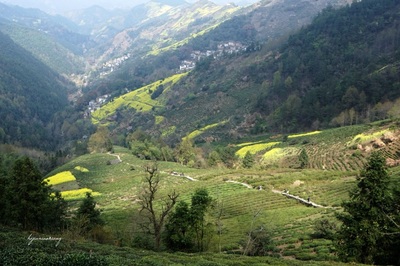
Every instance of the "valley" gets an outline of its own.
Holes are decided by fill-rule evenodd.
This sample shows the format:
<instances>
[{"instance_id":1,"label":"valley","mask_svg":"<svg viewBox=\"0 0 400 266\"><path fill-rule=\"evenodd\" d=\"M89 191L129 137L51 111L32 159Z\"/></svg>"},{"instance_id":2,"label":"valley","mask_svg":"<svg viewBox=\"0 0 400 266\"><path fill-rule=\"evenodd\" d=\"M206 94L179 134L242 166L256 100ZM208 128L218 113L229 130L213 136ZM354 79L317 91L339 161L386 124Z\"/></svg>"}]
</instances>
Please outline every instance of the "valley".
<instances>
[{"instance_id":1,"label":"valley","mask_svg":"<svg viewBox=\"0 0 400 266\"><path fill-rule=\"evenodd\" d=\"M400 3L395 0L317 0L264 0L243 6L234 3L218 4L210 1L152 0L124 9L107 10L99 5L62 14L47 14L41 10L0 3L0 259L4 265L318 265L376 264L395 265L399 263L400 183ZM51 241L35 241L54 238L59 240L56 249Z\"/></svg>"}]
</instances>

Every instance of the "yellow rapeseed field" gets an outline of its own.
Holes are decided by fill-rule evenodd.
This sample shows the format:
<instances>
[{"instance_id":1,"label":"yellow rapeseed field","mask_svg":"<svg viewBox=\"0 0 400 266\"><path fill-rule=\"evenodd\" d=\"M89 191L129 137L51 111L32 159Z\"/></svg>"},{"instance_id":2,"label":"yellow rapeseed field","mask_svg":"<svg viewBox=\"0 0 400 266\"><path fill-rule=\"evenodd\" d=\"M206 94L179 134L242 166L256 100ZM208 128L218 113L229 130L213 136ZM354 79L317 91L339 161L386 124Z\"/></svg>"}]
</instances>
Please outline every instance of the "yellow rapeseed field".
<instances>
[{"instance_id":1,"label":"yellow rapeseed field","mask_svg":"<svg viewBox=\"0 0 400 266\"><path fill-rule=\"evenodd\" d=\"M246 154L248 152L252 153L250 154L255 154L261 151L266 150L276 145L280 144L280 142L270 142L266 143L260 143L247 146L244 147L238 150L236 153L239 157L243 158Z\"/></svg>"},{"instance_id":2,"label":"yellow rapeseed field","mask_svg":"<svg viewBox=\"0 0 400 266\"><path fill-rule=\"evenodd\" d=\"M285 148L274 148L268 151L264 154L262 158L262 162L267 164L274 163L278 161L284 157L290 155L294 155L298 153L299 151L300 150L294 147L287 147Z\"/></svg>"},{"instance_id":3,"label":"yellow rapeseed field","mask_svg":"<svg viewBox=\"0 0 400 266\"><path fill-rule=\"evenodd\" d=\"M77 200L82 199L86 197L86 193L90 192L92 196L98 196L101 194L98 192L93 192L91 189L87 188L80 188L82 189L63 191L61 191L61 196L66 200Z\"/></svg>"},{"instance_id":4,"label":"yellow rapeseed field","mask_svg":"<svg viewBox=\"0 0 400 266\"><path fill-rule=\"evenodd\" d=\"M384 130L379 131L368 134L362 133L355 136L352 140L347 143L347 146L350 146L357 143L364 143L380 137L382 136L389 131L388 129L384 129Z\"/></svg>"},{"instance_id":5,"label":"yellow rapeseed field","mask_svg":"<svg viewBox=\"0 0 400 266\"><path fill-rule=\"evenodd\" d=\"M290 135L288 136L289 140L291 138L295 138L300 137L313 135L322 133L320 132L322 131L314 131L312 132L303 133L299 134Z\"/></svg>"},{"instance_id":6,"label":"yellow rapeseed field","mask_svg":"<svg viewBox=\"0 0 400 266\"><path fill-rule=\"evenodd\" d=\"M184 139L193 139L200 135L206 131L216 127L222 125L226 124L228 121L226 120L221 122L208 125L200 129L194 131L190 133L190 134L183 138Z\"/></svg>"},{"instance_id":7,"label":"yellow rapeseed field","mask_svg":"<svg viewBox=\"0 0 400 266\"><path fill-rule=\"evenodd\" d=\"M45 179L46 182L50 185L57 185L63 183L74 181L76 180L75 176L69 171L64 171Z\"/></svg>"},{"instance_id":8,"label":"yellow rapeseed field","mask_svg":"<svg viewBox=\"0 0 400 266\"><path fill-rule=\"evenodd\" d=\"M81 172L88 172L90 171L86 168L79 166L77 166L73 169L80 171Z\"/></svg>"}]
</instances>

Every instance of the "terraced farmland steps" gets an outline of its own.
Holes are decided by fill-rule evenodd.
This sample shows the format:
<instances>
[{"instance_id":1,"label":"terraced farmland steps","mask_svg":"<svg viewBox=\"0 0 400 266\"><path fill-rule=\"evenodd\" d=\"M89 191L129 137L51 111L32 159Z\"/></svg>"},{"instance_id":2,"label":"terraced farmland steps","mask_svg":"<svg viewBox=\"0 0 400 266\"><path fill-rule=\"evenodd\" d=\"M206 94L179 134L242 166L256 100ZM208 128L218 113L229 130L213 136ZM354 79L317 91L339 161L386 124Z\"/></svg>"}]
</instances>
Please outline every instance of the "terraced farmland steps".
<instances>
[{"instance_id":1,"label":"terraced farmland steps","mask_svg":"<svg viewBox=\"0 0 400 266\"><path fill-rule=\"evenodd\" d=\"M331 208L333 207L324 206L313 202L308 199L304 199L298 196L293 195L288 193L284 191L282 192L283 191L274 190L273 188L272 192L279 194L281 194L289 198L295 199L296 200L301 203L306 205L309 206L317 208Z\"/></svg>"},{"instance_id":2,"label":"terraced farmland steps","mask_svg":"<svg viewBox=\"0 0 400 266\"><path fill-rule=\"evenodd\" d=\"M283 192L278 190L272 189L273 194L274 193L283 195L289 198L294 199L303 204L311 207L318 208L333 208L335 207L325 206L321 205L314 202L310 201L310 199L304 199L298 196L293 195L288 193L289 192L283 191ZM200 181L196 179L186 175L184 173L180 173L172 171L172 172L168 173L173 176L180 176L188 179L191 181ZM236 181L230 180L228 180L224 182L238 184L250 189L254 188L251 185L244 183ZM258 187L258 190L262 190L262 187Z\"/></svg>"}]
</instances>

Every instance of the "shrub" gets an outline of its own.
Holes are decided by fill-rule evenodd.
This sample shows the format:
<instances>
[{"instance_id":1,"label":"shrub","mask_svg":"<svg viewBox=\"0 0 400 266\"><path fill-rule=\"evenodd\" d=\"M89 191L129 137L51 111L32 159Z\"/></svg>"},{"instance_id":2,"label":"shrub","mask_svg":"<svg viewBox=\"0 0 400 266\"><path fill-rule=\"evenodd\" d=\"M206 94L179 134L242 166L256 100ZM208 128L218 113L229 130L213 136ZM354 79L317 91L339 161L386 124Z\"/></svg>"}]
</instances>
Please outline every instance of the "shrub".
<instances>
[{"instance_id":1,"label":"shrub","mask_svg":"<svg viewBox=\"0 0 400 266\"><path fill-rule=\"evenodd\" d=\"M334 240L334 236L337 230L337 226L335 222L333 222L328 219L320 219L315 222L314 229L313 237L318 238L322 238Z\"/></svg>"},{"instance_id":2,"label":"shrub","mask_svg":"<svg viewBox=\"0 0 400 266\"><path fill-rule=\"evenodd\" d=\"M162 258L158 256L145 256L147 257L143 257L139 262L138 265L145 266L159 266L170 265L171 262L168 260L164 258Z\"/></svg>"},{"instance_id":3,"label":"shrub","mask_svg":"<svg viewBox=\"0 0 400 266\"><path fill-rule=\"evenodd\" d=\"M210 261L200 261L194 265L199 266L221 266L223 265L216 262Z\"/></svg>"},{"instance_id":4,"label":"shrub","mask_svg":"<svg viewBox=\"0 0 400 266\"><path fill-rule=\"evenodd\" d=\"M248 235L246 240L243 241L244 250L243 254L250 256L263 256L267 255L269 251L274 250L274 243L270 232L267 231L264 227L265 226L261 226L256 229L251 231Z\"/></svg>"},{"instance_id":5,"label":"shrub","mask_svg":"<svg viewBox=\"0 0 400 266\"><path fill-rule=\"evenodd\" d=\"M72 254L67 254L60 257L62 258L58 260L58 264L54 264L56 265L71 266L104 266L108 265L107 261L102 257L96 255L84 253L70 253Z\"/></svg>"},{"instance_id":6,"label":"shrub","mask_svg":"<svg viewBox=\"0 0 400 266\"><path fill-rule=\"evenodd\" d=\"M49 254L40 249L26 248L8 248L0 251L0 258L1 264L6 266L11 265L32 265L61 266L104 266L108 265L108 264L104 257L99 256L82 252L78 253L60 254L55 253Z\"/></svg>"}]
</instances>

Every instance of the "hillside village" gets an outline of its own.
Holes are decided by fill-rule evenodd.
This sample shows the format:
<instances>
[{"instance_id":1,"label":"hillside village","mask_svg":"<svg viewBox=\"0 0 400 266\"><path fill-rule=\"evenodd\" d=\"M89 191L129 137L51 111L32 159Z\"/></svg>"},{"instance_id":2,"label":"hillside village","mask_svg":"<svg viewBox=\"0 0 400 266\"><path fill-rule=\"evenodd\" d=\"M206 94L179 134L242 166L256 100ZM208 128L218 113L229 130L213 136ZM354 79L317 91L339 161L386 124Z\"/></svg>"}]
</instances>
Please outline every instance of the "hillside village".
<instances>
[{"instance_id":1,"label":"hillside village","mask_svg":"<svg viewBox=\"0 0 400 266\"><path fill-rule=\"evenodd\" d=\"M88 104L87 108L84 114L84 118L90 118L91 114L92 113L98 109L100 109L102 105L103 105L107 102L108 98L112 95L107 94L96 98L95 100L91 100Z\"/></svg>"},{"instance_id":2,"label":"hillside village","mask_svg":"<svg viewBox=\"0 0 400 266\"><path fill-rule=\"evenodd\" d=\"M204 52L200 51L193 51L190 55L190 60L183 60L180 65L178 73L181 73L189 71L195 68L197 62L204 58L211 56L215 59L219 58L227 54L234 54L242 52L246 50L248 47L239 42L229 41L231 42L222 43L217 46L217 50L208 50ZM111 73L125 61L131 57L131 54L127 53L129 54L123 56L104 63L101 67L100 77L103 77ZM91 100L88 104L86 112L84 113L84 117L87 118L95 111L105 104L110 96L111 95L106 94L99 97L94 100Z\"/></svg>"},{"instance_id":3,"label":"hillside village","mask_svg":"<svg viewBox=\"0 0 400 266\"><path fill-rule=\"evenodd\" d=\"M127 54L122 56L111 60L106 62L101 65L100 70L100 77L103 77L112 73L118 67L124 62L130 58L131 56L131 54L129 53Z\"/></svg>"},{"instance_id":4,"label":"hillside village","mask_svg":"<svg viewBox=\"0 0 400 266\"><path fill-rule=\"evenodd\" d=\"M181 73L188 71L189 71L195 68L197 62L204 58L211 56L215 59L216 59L226 54L236 54L245 51L248 47L239 42L230 41L230 42L223 43L218 45L216 50L208 50L204 52L200 51L193 51L190 56L190 60L184 60L182 61L178 72Z\"/></svg>"},{"instance_id":5,"label":"hillside village","mask_svg":"<svg viewBox=\"0 0 400 266\"><path fill-rule=\"evenodd\" d=\"M215 59L227 54L231 55L232 54L236 54L241 52L246 51L247 47L240 42L230 41L229 42L218 44L217 49L215 50L207 50L204 52L196 50L190 54L190 59L185 60L181 61L179 68L178 73L182 73L194 69L198 61L204 58L211 56ZM114 72L122 63L131 58L131 54L130 53L106 62L102 64L99 70L100 72L99 76L104 77Z\"/></svg>"}]
</instances>

